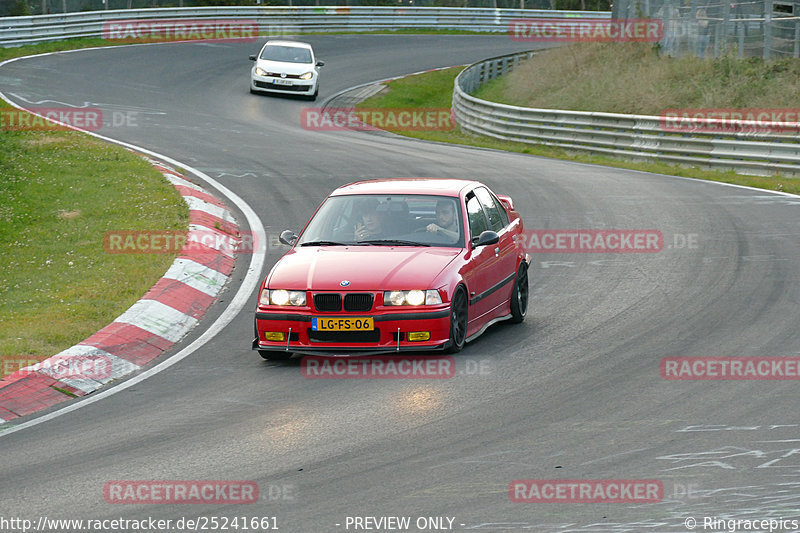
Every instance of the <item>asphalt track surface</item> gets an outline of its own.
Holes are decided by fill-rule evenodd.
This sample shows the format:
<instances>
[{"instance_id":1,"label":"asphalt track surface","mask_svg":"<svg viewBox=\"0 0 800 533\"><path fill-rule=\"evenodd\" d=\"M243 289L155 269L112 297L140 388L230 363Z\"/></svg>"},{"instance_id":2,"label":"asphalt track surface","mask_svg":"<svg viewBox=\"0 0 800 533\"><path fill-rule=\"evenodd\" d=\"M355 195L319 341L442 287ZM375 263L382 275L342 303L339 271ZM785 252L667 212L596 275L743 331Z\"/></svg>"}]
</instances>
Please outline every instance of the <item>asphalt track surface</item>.
<instances>
[{"instance_id":1,"label":"asphalt track surface","mask_svg":"<svg viewBox=\"0 0 800 533\"><path fill-rule=\"evenodd\" d=\"M441 380L304 380L296 363L267 363L251 350L252 306L192 356L131 388L53 420L0 437L0 517L85 519L274 516L284 532L355 531L345 527L347 516L451 517L456 530L505 531L685 531L684 518L695 517L702 532L703 517L754 519L799 517L800 427L796 384L791 381L669 381L661 378L658 362L666 356L783 356L800 354L799 198L679 178L356 132L312 132L299 127L299 113L309 102L248 94L249 56L261 43L187 43L92 50L17 61L0 69L0 89L22 105L94 104L107 112L135 112L136 125L103 129L100 133L154 150L206 172L249 202L270 232L300 228L320 201L336 186L361 178L411 176L476 178L513 197L528 228L657 229L664 234L664 250L650 254L535 254L531 278L531 310L523 325L496 325L456 357L457 376ZM324 61L321 98L359 83L431 68L466 63L525 47L502 37L454 36L307 36ZM262 500L252 505L118 505L105 502L102 487L111 480L248 480L258 483ZM665 493L659 503L513 503L508 496L509 482L518 479L658 479ZM246 258L238 262L231 288L192 338L218 315L241 279ZM675 247L687 236L698 239L695 248ZM267 257L265 273L281 254L275 249Z\"/></svg>"}]
</instances>

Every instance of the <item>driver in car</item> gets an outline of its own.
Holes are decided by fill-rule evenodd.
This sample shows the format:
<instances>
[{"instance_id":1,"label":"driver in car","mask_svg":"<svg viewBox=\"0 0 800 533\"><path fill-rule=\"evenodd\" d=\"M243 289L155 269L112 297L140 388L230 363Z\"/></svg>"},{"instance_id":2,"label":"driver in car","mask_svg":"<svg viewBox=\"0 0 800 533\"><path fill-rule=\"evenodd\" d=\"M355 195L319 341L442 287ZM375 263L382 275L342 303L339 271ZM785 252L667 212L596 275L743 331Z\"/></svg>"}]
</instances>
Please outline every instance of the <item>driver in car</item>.
<instances>
[{"instance_id":1,"label":"driver in car","mask_svg":"<svg viewBox=\"0 0 800 533\"><path fill-rule=\"evenodd\" d=\"M438 200L436 207L436 223L432 223L427 226L427 231L445 236L454 242L459 239L459 232L457 218L455 215L454 202L447 200Z\"/></svg>"},{"instance_id":2,"label":"driver in car","mask_svg":"<svg viewBox=\"0 0 800 533\"><path fill-rule=\"evenodd\" d=\"M380 202L377 198L366 200L361 209L361 222L356 223L354 229L354 240L359 241L384 238L384 222L385 212L379 209Z\"/></svg>"}]
</instances>

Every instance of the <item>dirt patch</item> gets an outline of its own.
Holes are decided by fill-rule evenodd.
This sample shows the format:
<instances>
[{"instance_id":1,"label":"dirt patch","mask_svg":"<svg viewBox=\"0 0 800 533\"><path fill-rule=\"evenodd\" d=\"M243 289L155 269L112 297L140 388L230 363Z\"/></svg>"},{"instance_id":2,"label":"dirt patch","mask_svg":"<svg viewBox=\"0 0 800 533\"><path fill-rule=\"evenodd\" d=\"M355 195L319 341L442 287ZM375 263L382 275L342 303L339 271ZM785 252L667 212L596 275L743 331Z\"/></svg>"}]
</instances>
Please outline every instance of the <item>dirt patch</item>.
<instances>
[{"instance_id":1,"label":"dirt patch","mask_svg":"<svg viewBox=\"0 0 800 533\"><path fill-rule=\"evenodd\" d=\"M80 210L68 211L63 210L59 210L58 213L58 217L60 218L69 220L70 219L74 219L80 216L81 214Z\"/></svg>"}]
</instances>

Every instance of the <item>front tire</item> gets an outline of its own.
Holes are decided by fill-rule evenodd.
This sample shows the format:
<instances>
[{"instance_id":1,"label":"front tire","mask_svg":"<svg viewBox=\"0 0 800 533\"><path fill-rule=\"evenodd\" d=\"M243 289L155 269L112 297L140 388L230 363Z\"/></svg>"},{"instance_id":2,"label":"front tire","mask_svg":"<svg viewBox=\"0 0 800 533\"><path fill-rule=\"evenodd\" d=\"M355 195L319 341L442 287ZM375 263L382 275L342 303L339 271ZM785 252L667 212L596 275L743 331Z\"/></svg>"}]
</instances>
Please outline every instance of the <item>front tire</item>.
<instances>
[{"instance_id":1,"label":"front tire","mask_svg":"<svg viewBox=\"0 0 800 533\"><path fill-rule=\"evenodd\" d=\"M449 345L447 349L447 353L456 353L462 350L466 342L466 336L468 320L468 305L466 293L463 287L459 286L456 290L451 303L450 312L450 334Z\"/></svg>"},{"instance_id":2,"label":"front tire","mask_svg":"<svg viewBox=\"0 0 800 533\"><path fill-rule=\"evenodd\" d=\"M509 322L516 323L521 323L524 319L527 313L529 294L529 287L526 262L522 262L519 267L512 292L510 307L512 316Z\"/></svg>"}]
</instances>

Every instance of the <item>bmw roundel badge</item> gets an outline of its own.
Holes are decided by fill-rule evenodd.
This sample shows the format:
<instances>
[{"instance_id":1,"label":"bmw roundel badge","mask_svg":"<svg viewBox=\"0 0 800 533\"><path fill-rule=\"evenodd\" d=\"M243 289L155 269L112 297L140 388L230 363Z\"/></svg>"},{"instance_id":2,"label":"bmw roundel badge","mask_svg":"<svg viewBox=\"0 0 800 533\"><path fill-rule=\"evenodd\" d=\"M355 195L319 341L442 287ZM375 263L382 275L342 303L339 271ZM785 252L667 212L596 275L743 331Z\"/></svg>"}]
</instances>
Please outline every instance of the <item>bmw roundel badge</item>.
<instances>
[{"instance_id":1,"label":"bmw roundel badge","mask_svg":"<svg viewBox=\"0 0 800 533\"><path fill-rule=\"evenodd\" d=\"M349 286L351 282L348 280L344 280L340 282L340 286L343 287L347 287Z\"/></svg>"}]
</instances>

